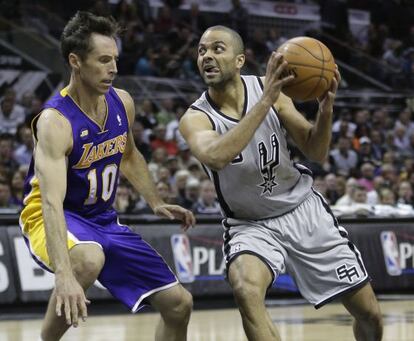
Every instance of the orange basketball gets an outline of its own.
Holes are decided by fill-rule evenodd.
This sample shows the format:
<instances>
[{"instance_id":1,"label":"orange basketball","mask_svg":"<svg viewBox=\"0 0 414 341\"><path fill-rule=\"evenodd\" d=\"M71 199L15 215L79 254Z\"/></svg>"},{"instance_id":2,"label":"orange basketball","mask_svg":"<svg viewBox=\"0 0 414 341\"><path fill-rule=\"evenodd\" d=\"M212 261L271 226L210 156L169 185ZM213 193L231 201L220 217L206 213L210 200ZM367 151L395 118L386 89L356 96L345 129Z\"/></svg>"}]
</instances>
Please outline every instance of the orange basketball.
<instances>
[{"instance_id":1,"label":"orange basketball","mask_svg":"<svg viewBox=\"0 0 414 341\"><path fill-rule=\"evenodd\" d=\"M324 94L330 87L332 78L334 77L335 65L334 59L329 49L321 42L315 39L308 37L297 37L287 41L276 50L282 54L288 63L287 73L295 76L295 79L283 87L282 92L293 99L297 100L306 101L315 99Z\"/></svg>"}]
</instances>

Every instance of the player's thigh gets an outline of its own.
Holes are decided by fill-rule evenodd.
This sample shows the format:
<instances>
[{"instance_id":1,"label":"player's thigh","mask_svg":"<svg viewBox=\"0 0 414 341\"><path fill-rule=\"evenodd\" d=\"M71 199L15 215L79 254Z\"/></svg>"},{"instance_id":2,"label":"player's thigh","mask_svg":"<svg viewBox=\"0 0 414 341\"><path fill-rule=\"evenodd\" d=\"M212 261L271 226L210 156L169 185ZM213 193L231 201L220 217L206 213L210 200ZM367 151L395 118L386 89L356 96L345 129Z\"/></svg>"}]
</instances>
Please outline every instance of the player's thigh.
<instances>
[{"instance_id":1,"label":"player's thigh","mask_svg":"<svg viewBox=\"0 0 414 341\"><path fill-rule=\"evenodd\" d=\"M350 292L344 296L341 300L346 309L356 318L371 318L376 316L379 317L381 313L379 305L370 283L366 283L365 285Z\"/></svg>"},{"instance_id":2,"label":"player's thigh","mask_svg":"<svg viewBox=\"0 0 414 341\"><path fill-rule=\"evenodd\" d=\"M273 280L273 273L266 262L254 254L244 253L246 254L241 254L234 258L230 264L228 270L228 280L234 291L242 293L246 291L254 290L254 289L258 290L260 294L265 294L267 289Z\"/></svg>"}]
</instances>

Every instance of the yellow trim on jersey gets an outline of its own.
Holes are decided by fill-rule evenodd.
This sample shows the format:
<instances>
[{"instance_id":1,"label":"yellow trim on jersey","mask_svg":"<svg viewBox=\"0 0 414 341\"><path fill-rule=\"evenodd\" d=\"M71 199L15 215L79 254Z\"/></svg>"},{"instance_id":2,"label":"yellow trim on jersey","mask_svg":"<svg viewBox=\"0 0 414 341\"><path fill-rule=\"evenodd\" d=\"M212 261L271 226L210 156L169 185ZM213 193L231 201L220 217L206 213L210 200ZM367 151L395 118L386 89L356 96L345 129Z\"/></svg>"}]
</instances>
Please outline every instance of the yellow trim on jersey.
<instances>
[{"instance_id":1,"label":"yellow trim on jersey","mask_svg":"<svg viewBox=\"0 0 414 341\"><path fill-rule=\"evenodd\" d=\"M29 241L30 252L42 263L48 268L52 268L46 246L46 236L42 211L41 201L36 199L31 201L24 207L20 217L20 224L23 234ZM68 251L78 243L78 241L72 234L68 232L67 241Z\"/></svg>"},{"instance_id":2,"label":"yellow trim on jersey","mask_svg":"<svg viewBox=\"0 0 414 341\"><path fill-rule=\"evenodd\" d=\"M63 97L64 97L68 94L67 89L67 87L65 87L60 91L60 95Z\"/></svg>"}]
</instances>

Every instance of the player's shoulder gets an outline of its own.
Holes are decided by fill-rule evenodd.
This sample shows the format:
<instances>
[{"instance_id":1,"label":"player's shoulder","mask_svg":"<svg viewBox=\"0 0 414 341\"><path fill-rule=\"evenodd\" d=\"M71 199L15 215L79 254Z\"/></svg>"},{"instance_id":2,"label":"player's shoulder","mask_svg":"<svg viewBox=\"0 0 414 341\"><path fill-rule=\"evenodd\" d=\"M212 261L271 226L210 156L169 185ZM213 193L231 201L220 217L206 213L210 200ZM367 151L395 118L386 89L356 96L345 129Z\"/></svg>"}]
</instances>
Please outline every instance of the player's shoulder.
<instances>
[{"instance_id":1,"label":"player's shoulder","mask_svg":"<svg viewBox=\"0 0 414 341\"><path fill-rule=\"evenodd\" d=\"M120 99L124 106L130 122L134 122L130 120L135 116L135 104L133 99L131 95L125 90L117 88L114 87L113 89Z\"/></svg>"},{"instance_id":2,"label":"player's shoulder","mask_svg":"<svg viewBox=\"0 0 414 341\"><path fill-rule=\"evenodd\" d=\"M133 99L129 93L125 90L124 89L116 88L115 87L113 88L115 92L124 104L133 103Z\"/></svg>"},{"instance_id":3,"label":"player's shoulder","mask_svg":"<svg viewBox=\"0 0 414 341\"><path fill-rule=\"evenodd\" d=\"M62 112L55 108L44 108L37 117L35 122L38 127L41 126L47 128L66 129L70 129L71 125L68 119L64 116Z\"/></svg>"}]
</instances>

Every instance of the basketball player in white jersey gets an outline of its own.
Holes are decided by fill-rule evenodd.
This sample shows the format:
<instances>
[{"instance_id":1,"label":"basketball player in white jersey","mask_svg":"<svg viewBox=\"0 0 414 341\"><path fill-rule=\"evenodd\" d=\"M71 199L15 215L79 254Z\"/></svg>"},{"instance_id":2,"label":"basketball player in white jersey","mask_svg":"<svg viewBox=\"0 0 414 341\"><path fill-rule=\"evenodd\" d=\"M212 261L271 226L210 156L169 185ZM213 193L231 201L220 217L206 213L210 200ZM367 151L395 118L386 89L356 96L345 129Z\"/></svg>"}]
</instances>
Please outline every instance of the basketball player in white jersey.
<instances>
[{"instance_id":1,"label":"basketball player in white jersey","mask_svg":"<svg viewBox=\"0 0 414 341\"><path fill-rule=\"evenodd\" d=\"M222 26L216 26L208 29L201 37L198 49L198 68L209 89L187 110L180 122L180 130L190 147L192 152L203 164L209 176L214 182L223 213L224 240L223 251L227 266L227 276L240 311L245 332L250 341L281 340L265 308L264 300L267 289L272 286L279 274L287 271L294 279L302 295L317 308L338 297L355 319L353 331L357 340L380 340L382 336L382 320L379 306L369 282L369 278L358 250L347 238L347 233L338 223L322 196L312 188L311 172L306 168L291 161L285 135L290 136L308 159L323 162L328 153L331 134L333 104L340 77L337 70L329 91L319 99L319 110L315 124L310 124L295 108L290 98L282 93L282 86L292 80L292 76L282 76L287 64L279 53L273 52L268 62L265 77L241 76L240 71L245 61L243 43L237 32Z\"/></svg>"}]
</instances>

